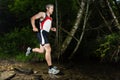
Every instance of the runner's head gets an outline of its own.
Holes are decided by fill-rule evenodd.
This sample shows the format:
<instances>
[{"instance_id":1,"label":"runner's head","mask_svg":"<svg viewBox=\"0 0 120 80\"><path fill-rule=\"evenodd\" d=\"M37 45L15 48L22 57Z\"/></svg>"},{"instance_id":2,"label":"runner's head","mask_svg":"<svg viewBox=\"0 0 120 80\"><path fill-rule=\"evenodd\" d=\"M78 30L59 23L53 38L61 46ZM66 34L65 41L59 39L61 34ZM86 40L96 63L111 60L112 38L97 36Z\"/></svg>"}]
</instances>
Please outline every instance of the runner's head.
<instances>
[{"instance_id":1,"label":"runner's head","mask_svg":"<svg viewBox=\"0 0 120 80\"><path fill-rule=\"evenodd\" d=\"M54 9L54 5L52 4L47 4L46 7L46 9L49 14L52 14Z\"/></svg>"}]
</instances>

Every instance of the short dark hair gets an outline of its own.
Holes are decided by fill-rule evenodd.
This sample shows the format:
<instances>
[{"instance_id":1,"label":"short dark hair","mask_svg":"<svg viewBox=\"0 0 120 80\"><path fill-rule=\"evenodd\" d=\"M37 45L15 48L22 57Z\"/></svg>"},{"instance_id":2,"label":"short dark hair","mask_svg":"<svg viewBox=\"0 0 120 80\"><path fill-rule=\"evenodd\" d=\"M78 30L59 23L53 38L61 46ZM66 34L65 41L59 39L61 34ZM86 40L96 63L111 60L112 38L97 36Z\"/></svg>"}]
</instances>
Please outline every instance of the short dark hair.
<instances>
[{"instance_id":1,"label":"short dark hair","mask_svg":"<svg viewBox=\"0 0 120 80\"><path fill-rule=\"evenodd\" d=\"M46 7L46 9L50 7L51 6L55 6L52 4L47 4Z\"/></svg>"}]
</instances>

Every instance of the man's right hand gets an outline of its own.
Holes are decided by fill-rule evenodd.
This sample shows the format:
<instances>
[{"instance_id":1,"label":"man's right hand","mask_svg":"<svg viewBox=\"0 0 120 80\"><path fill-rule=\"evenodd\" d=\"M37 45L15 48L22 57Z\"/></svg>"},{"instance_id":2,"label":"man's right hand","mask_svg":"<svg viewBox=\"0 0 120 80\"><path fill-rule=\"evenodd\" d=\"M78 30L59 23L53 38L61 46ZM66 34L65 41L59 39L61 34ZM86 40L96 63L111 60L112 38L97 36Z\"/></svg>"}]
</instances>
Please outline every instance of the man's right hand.
<instances>
[{"instance_id":1,"label":"man's right hand","mask_svg":"<svg viewBox=\"0 0 120 80\"><path fill-rule=\"evenodd\" d=\"M38 32L38 30L35 26L33 29L34 32Z\"/></svg>"}]
</instances>

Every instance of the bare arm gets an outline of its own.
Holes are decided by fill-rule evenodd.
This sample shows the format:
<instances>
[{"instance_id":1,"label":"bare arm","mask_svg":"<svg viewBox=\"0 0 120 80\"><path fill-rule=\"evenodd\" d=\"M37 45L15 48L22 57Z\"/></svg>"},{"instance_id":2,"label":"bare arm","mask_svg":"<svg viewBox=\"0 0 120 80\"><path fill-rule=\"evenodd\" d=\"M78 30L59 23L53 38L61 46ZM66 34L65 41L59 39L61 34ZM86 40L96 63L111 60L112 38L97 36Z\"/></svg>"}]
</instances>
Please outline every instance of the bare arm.
<instances>
[{"instance_id":1,"label":"bare arm","mask_svg":"<svg viewBox=\"0 0 120 80\"><path fill-rule=\"evenodd\" d=\"M39 12L39 13L35 15L32 17L31 18L31 23L33 30L33 31L37 32L38 30L35 24L35 20L41 18L41 17L44 18L45 17L45 13L43 12Z\"/></svg>"}]
</instances>

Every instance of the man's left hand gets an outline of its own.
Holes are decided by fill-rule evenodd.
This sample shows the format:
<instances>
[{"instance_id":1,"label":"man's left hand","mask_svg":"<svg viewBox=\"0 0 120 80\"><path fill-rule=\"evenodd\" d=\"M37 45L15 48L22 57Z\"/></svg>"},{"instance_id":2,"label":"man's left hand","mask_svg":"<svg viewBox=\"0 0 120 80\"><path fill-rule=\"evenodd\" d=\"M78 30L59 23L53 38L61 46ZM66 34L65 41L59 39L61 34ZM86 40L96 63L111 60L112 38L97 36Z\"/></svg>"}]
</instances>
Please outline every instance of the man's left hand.
<instances>
[{"instance_id":1,"label":"man's left hand","mask_svg":"<svg viewBox=\"0 0 120 80\"><path fill-rule=\"evenodd\" d=\"M50 29L52 30L50 31L52 31L56 32L56 28L54 27Z\"/></svg>"}]
</instances>

